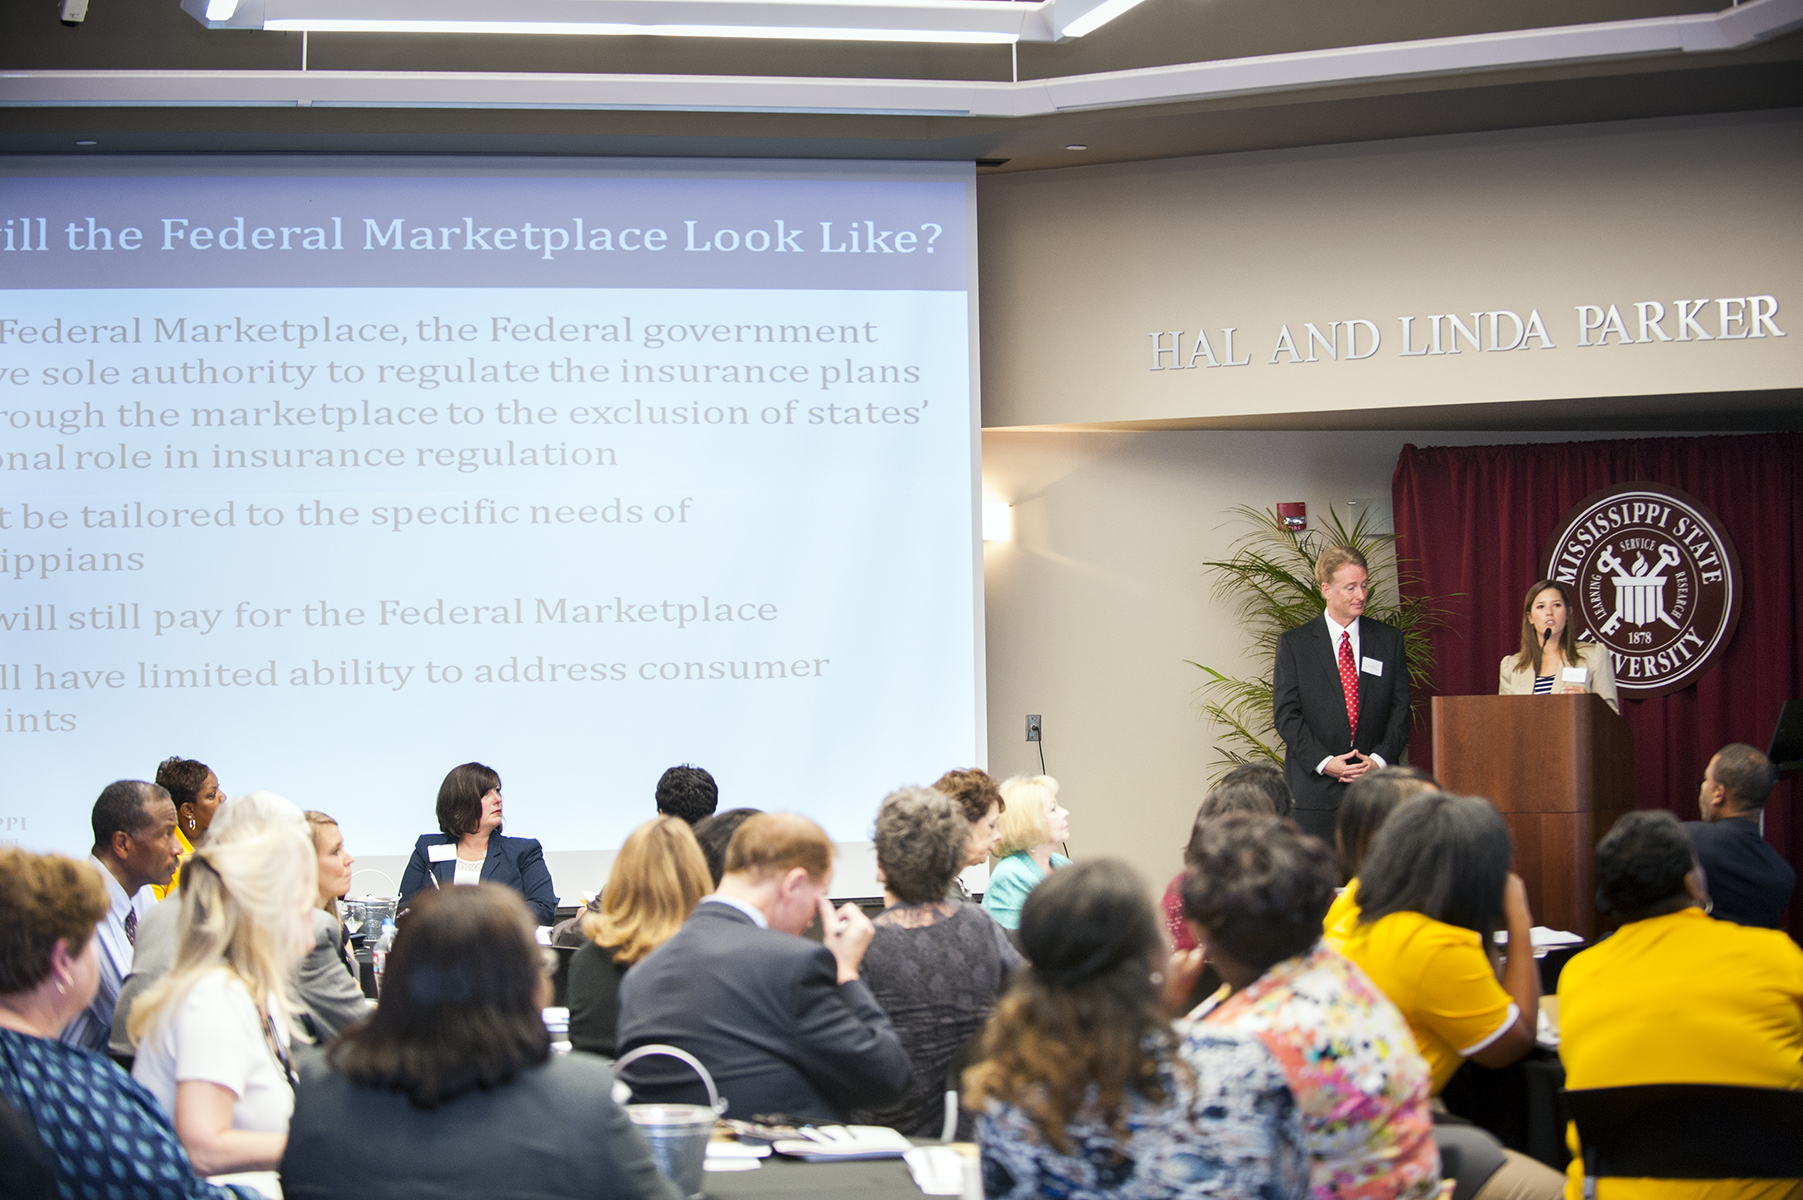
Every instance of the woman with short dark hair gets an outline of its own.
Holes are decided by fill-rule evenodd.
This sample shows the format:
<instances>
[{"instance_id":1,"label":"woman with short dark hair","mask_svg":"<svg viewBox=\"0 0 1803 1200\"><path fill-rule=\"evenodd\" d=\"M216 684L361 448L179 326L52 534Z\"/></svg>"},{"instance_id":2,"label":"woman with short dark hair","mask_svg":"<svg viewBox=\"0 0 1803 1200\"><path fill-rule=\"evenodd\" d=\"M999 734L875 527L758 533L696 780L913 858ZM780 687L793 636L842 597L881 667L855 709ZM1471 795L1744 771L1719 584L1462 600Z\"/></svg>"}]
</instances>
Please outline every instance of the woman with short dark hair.
<instances>
[{"instance_id":1,"label":"woman with short dark hair","mask_svg":"<svg viewBox=\"0 0 1803 1200\"><path fill-rule=\"evenodd\" d=\"M937 788L901 788L883 800L873 835L887 908L872 921L876 929L862 964L863 979L893 1024L913 1068L913 1081L896 1104L856 1114L860 1123L888 1125L913 1136L939 1137L944 1129L947 1070L983 1024L1021 960L999 925L975 904L946 898L952 882L968 861L971 827L957 801ZM960 1136L968 1140L975 1117L959 1115Z\"/></svg>"},{"instance_id":2,"label":"woman with short dark hair","mask_svg":"<svg viewBox=\"0 0 1803 1200\"><path fill-rule=\"evenodd\" d=\"M181 847L176 874L167 885L150 884L153 893L159 901L176 889L180 874L180 863L185 863L209 828L214 815L226 798L213 771L205 763L173 756L159 764L155 777L156 784L167 791L177 810L177 837Z\"/></svg>"},{"instance_id":3,"label":"woman with short dark hair","mask_svg":"<svg viewBox=\"0 0 1803 1200\"><path fill-rule=\"evenodd\" d=\"M292 1200L355 1194L368 1200L405 1196L482 1197L498 1195L675 1199L677 1191L657 1170L646 1143L611 1096L612 1074L591 1055L552 1055L540 1011L551 993L528 910L513 890L490 884L431 891L418 897L389 954L381 1002L372 1018L342 1035L326 1052L330 1073L300 1088L282 1169L283 1193Z\"/></svg>"},{"instance_id":4,"label":"woman with short dark hair","mask_svg":"<svg viewBox=\"0 0 1803 1200\"><path fill-rule=\"evenodd\" d=\"M1337 878L1332 854L1325 845L1274 814L1228 814L1197 830L1183 889L1184 911L1204 952L1232 990L1228 999L1202 1011L1198 1029L1236 1029L1260 1041L1283 1070L1301 1116L1303 1144L1309 1158L1312 1190L1317 1197L1356 1196L1364 1200L1423 1200L1438 1194L1440 1167L1429 1106L1429 1073L1407 1024L1394 1004L1344 957L1323 944L1320 926Z\"/></svg>"},{"instance_id":5,"label":"woman with short dark hair","mask_svg":"<svg viewBox=\"0 0 1803 1200\"><path fill-rule=\"evenodd\" d=\"M420 835L400 883L399 898L403 906L422 889L490 882L505 884L521 894L540 926L554 923L557 897L539 840L501 836L503 801L499 774L481 763L470 762L451 769L440 786L436 808L440 833Z\"/></svg>"},{"instance_id":6,"label":"woman with short dark hair","mask_svg":"<svg viewBox=\"0 0 1803 1200\"><path fill-rule=\"evenodd\" d=\"M34 855L11 846L0 849L0 970L0 1095L29 1119L43 1144L59 1196L111 1196L124 1200L258 1200L255 1190L214 1186L198 1178L167 1113L151 1094L109 1059L57 1041L62 1028L92 1002L99 981L95 927L108 910L107 893L92 867L58 855Z\"/></svg>"},{"instance_id":7,"label":"woman with short dark hair","mask_svg":"<svg viewBox=\"0 0 1803 1200\"><path fill-rule=\"evenodd\" d=\"M994 1200L1023 1200L1049 1195L1081 1200L1119 1196L1147 1200L1200 1200L1204 1197L1279 1200L1307 1195L1308 1174L1296 1107L1282 1071L1258 1041L1233 1029L1198 1028L1188 1039L1186 1054L1161 1005L1160 988L1168 962L1159 922L1138 876L1122 862L1095 860L1053 873L1032 891L1021 910L1020 935L1028 961L986 1026L976 1064L965 1073L966 1104L978 1110L984 1194Z\"/></svg>"},{"instance_id":8,"label":"woman with short dark hair","mask_svg":"<svg viewBox=\"0 0 1803 1200\"><path fill-rule=\"evenodd\" d=\"M1206 793L1194 819L1189 840L1184 849L1185 869L1171 879L1161 900L1166 930L1174 950L1188 951L1197 946L1183 915L1181 892L1194 849L1205 825L1213 819L1231 812L1267 813L1286 817L1290 808L1288 790L1279 773L1267 763L1236 766ZM1211 971L1205 973L1203 986L1210 992L1219 987L1219 979Z\"/></svg>"},{"instance_id":9,"label":"woman with short dark hair","mask_svg":"<svg viewBox=\"0 0 1803 1200\"><path fill-rule=\"evenodd\" d=\"M1596 874L1600 899L1622 924L1615 934L1573 957L1559 976L1560 1051L1569 1090L1668 1085L1721 1085L1803 1091L1803 952L1787 934L1711 918L1705 879L1684 828L1668 811L1643 811L1623 815L1596 848ZM1784 1182L1698 1180L1655 1184L1664 1196L1753 1195L1764 1185L1777 1195L1786 1191ZM1575 1127L1567 1133L1573 1157L1569 1196L1584 1191L1583 1158ZM1610 1179L1598 1194L1623 1184Z\"/></svg>"}]
</instances>

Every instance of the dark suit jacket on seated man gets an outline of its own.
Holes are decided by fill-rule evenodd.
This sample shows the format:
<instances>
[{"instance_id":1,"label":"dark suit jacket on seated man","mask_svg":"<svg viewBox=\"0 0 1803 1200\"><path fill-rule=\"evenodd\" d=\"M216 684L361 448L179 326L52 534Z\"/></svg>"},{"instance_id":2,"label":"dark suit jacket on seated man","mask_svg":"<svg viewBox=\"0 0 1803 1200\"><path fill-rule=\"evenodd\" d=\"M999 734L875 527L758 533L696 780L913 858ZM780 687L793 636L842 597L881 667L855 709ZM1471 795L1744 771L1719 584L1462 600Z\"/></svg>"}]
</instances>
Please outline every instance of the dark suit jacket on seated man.
<instances>
[{"instance_id":1,"label":"dark suit jacket on seated man","mask_svg":"<svg viewBox=\"0 0 1803 1200\"><path fill-rule=\"evenodd\" d=\"M763 814L745 821L729 848L719 891L704 899L677 934L632 968L621 981L617 1031L620 1056L640 1046L663 1043L688 1051L706 1065L735 1118L778 1115L820 1122L841 1122L850 1107L876 1107L900 1097L910 1079L910 1062L888 1018L857 974L874 929L856 906L848 903L834 913L826 898L831 877L831 843L815 823L791 814ZM691 1068L669 1057L650 1056L619 1071L638 1102L705 1103L705 1093ZM819 914L826 932L820 945L797 936Z\"/></svg>"},{"instance_id":2,"label":"dark suit jacket on seated man","mask_svg":"<svg viewBox=\"0 0 1803 1200\"><path fill-rule=\"evenodd\" d=\"M1710 760L1698 798L1702 820L1684 825L1705 874L1714 918L1743 925L1777 929L1790 904L1796 881L1796 872L1761 835L1760 818L1777 776L1769 759L1754 747L1739 743L1726 746Z\"/></svg>"},{"instance_id":3,"label":"dark suit jacket on seated man","mask_svg":"<svg viewBox=\"0 0 1803 1200\"><path fill-rule=\"evenodd\" d=\"M1327 606L1324 615L1280 636L1274 674L1275 727L1285 743L1285 777L1294 798L1293 818L1307 831L1332 842L1341 789L1371 768L1399 764L1409 741L1409 680L1402 633L1393 627L1362 616L1367 600L1367 567L1361 555L1347 547L1331 547L1317 561L1316 574Z\"/></svg>"}]
</instances>

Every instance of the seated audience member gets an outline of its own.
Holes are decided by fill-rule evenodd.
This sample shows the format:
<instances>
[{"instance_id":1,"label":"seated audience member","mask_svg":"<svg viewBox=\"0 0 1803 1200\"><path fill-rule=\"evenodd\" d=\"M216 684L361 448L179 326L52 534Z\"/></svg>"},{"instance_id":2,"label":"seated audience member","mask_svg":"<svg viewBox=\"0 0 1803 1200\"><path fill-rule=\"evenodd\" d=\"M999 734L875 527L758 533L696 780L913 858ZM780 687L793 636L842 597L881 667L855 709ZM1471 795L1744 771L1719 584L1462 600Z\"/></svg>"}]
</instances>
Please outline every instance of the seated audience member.
<instances>
[{"instance_id":1,"label":"seated audience member","mask_svg":"<svg viewBox=\"0 0 1803 1200\"><path fill-rule=\"evenodd\" d=\"M740 826L750 818L761 814L762 810L751 808L736 808L709 816L694 825L693 831L706 862L714 886L718 887L724 874L727 849Z\"/></svg>"},{"instance_id":2,"label":"seated audience member","mask_svg":"<svg viewBox=\"0 0 1803 1200\"><path fill-rule=\"evenodd\" d=\"M1346 789L1336 816L1335 844L1339 874L1345 884L1329 909L1324 924L1324 935L1333 948L1340 949L1359 920L1358 873L1380 828L1400 802L1425 791L1438 790L1437 780L1418 768L1404 766L1370 769Z\"/></svg>"},{"instance_id":3,"label":"seated audience member","mask_svg":"<svg viewBox=\"0 0 1803 1200\"><path fill-rule=\"evenodd\" d=\"M1513 844L1504 819L1487 800L1432 791L1400 803L1384 823L1360 869L1360 915L1342 950L1402 1011L1429 1066L1436 1096L1467 1059L1495 1069L1524 1058L1536 1045L1540 974L1531 947L1532 919L1522 881L1509 870ZM1471 1126L1441 1126L1435 1136L1462 1158L1492 1157L1484 1195L1555 1196L1563 1185L1556 1172L1514 1150L1502 1150L1489 1135ZM1509 934L1500 983L1489 949L1499 927ZM1462 1166L1457 1174L1469 1179L1470 1169Z\"/></svg>"},{"instance_id":4,"label":"seated audience member","mask_svg":"<svg viewBox=\"0 0 1803 1200\"><path fill-rule=\"evenodd\" d=\"M131 972L122 985L115 1010L109 1052L128 1069L135 1051L129 1032L129 1016L138 996L168 974L176 958L181 907L178 890L174 902L155 905L139 925ZM257 837L273 824L293 824L302 816L288 800L268 792L254 792L231 799L221 806L204 837L203 844L217 844ZM313 953L303 962L296 990L305 1013L332 1012L345 1004L345 990L329 972L304 969L318 960L317 939ZM323 853L320 866L322 881L331 876ZM368 1014L359 989L356 994L363 1007L359 1016Z\"/></svg>"},{"instance_id":5,"label":"seated audience member","mask_svg":"<svg viewBox=\"0 0 1803 1200\"><path fill-rule=\"evenodd\" d=\"M984 1194L992 1200L1015 1200L1053 1196L1085 1200L1116 1196L1168 1200L1209 1197L1276 1200L1306 1196L1309 1178L1297 1110L1282 1072L1258 1041L1231 1029L1198 1028L1186 1057L1160 1005L1159 981L1167 963L1159 922L1137 875L1122 863L1100 859L1058 872L1030 894L1021 912L1020 936L1028 961L986 1026L974 1064L965 1073L965 1103L977 1111Z\"/></svg>"},{"instance_id":6,"label":"seated audience member","mask_svg":"<svg viewBox=\"0 0 1803 1200\"><path fill-rule=\"evenodd\" d=\"M586 940L570 960L567 988L570 1041L574 1049L611 1058L615 1056L619 985L627 970L673 936L712 887L705 862L688 824L676 817L659 817L640 826L627 838L615 860L597 912L583 914L580 925Z\"/></svg>"},{"instance_id":7,"label":"seated audience member","mask_svg":"<svg viewBox=\"0 0 1803 1200\"><path fill-rule=\"evenodd\" d=\"M744 820L761 810L741 808L702 817L697 821L684 823L690 825L711 880L703 892L718 886L723 870L725 852L733 834ZM580 949L593 943L588 928L603 911L605 891L587 903L581 912L557 924L551 933L551 944L556 947ZM611 1046L613 1022L613 1002L610 997L606 1021L608 1042ZM612 1050L601 1051L592 1039L590 1045L576 1047L612 1056ZM696 768L671 768L672 772L680 770L695 771L705 777L707 773ZM673 931L673 927L657 940L661 941ZM668 814L674 819L682 819L673 814ZM709 776L708 787L713 786Z\"/></svg>"},{"instance_id":8,"label":"seated audience member","mask_svg":"<svg viewBox=\"0 0 1803 1200\"><path fill-rule=\"evenodd\" d=\"M1513 848L1506 823L1487 800L1432 792L1404 801L1384 824L1361 868L1360 917L1343 949L1403 1011L1432 1069L1435 1095L1468 1057L1488 1067L1506 1067L1533 1049L1539 996L1538 971L1530 949L1531 918L1522 881L1508 870ZM1499 927L1510 935L1500 984L1486 950Z\"/></svg>"},{"instance_id":9,"label":"seated audience member","mask_svg":"<svg viewBox=\"0 0 1803 1200\"><path fill-rule=\"evenodd\" d=\"M1765 804L1777 777L1769 758L1753 747L1737 743L1726 746L1710 760L1698 797L1702 820L1684 825L1704 870L1715 918L1743 925L1778 929L1795 888L1796 872L1762 836L1761 825Z\"/></svg>"},{"instance_id":10,"label":"seated audience member","mask_svg":"<svg viewBox=\"0 0 1803 1200\"><path fill-rule=\"evenodd\" d=\"M994 779L979 768L948 770L932 787L951 798L958 806L969 826L969 837L964 867L985 865L1000 840L998 821L1005 802ZM957 874L945 894L947 899L969 901L974 900Z\"/></svg>"},{"instance_id":11,"label":"seated audience member","mask_svg":"<svg viewBox=\"0 0 1803 1200\"><path fill-rule=\"evenodd\" d=\"M90 861L97 867L110 904L95 933L100 981L89 1005L62 1029L61 1041L83 1049L105 1052L111 1035L111 1024L123 979L130 973L139 923L156 904L151 887L170 884L179 859L175 808L164 788L142 781L118 781L103 789L90 814L94 843Z\"/></svg>"},{"instance_id":12,"label":"seated audience member","mask_svg":"<svg viewBox=\"0 0 1803 1200\"><path fill-rule=\"evenodd\" d=\"M197 1177L167 1115L151 1095L106 1058L59 1042L61 1029L90 1007L101 973L95 925L106 919L111 903L106 888L87 865L58 855L34 855L9 846L0 849L0 982L0 1097L27 1119L42 1145L57 1195L122 1200L254 1200L257 1193L213 1186ZM14 1170L25 1176L27 1164L9 1150L0 1183Z\"/></svg>"},{"instance_id":13,"label":"seated audience member","mask_svg":"<svg viewBox=\"0 0 1803 1200\"><path fill-rule=\"evenodd\" d=\"M660 778L654 791L657 814L679 818L692 827L716 811L718 800L717 785L710 773L700 767L685 764L668 768Z\"/></svg>"},{"instance_id":14,"label":"seated audience member","mask_svg":"<svg viewBox=\"0 0 1803 1200\"><path fill-rule=\"evenodd\" d=\"M1191 869L1183 885L1184 915L1194 925L1203 952L1232 989L1230 997L1205 1013L1196 1029L1234 1028L1260 1041L1282 1070L1298 1107L1314 1196L1322 1200L1344 1195L1369 1200L1424 1200L1439 1193L1440 1166L1429 1105L1429 1073L1407 1024L1393 1003L1344 957L1325 945L1319 931L1338 874L1331 850L1289 822L1267 814L1230 814L1208 823L1190 843Z\"/></svg>"},{"instance_id":15,"label":"seated audience member","mask_svg":"<svg viewBox=\"0 0 1803 1200\"><path fill-rule=\"evenodd\" d=\"M1572 958L1559 976L1560 1051L1569 1090L1668 1084L1710 1084L1803 1091L1803 951L1785 934L1710 919L1708 885L1683 827L1666 811L1642 811L1622 816L1596 848L1598 897L1621 923L1618 932ZM1636 1181L1632 1192L1620 1181L1600 1183L1596 1196L1656 1195L1672 1200L1716 1196L1796 1196L1798 1181L1712 1180ZM1575 1125L1567 1131L1573 1156L1566 1196L1577 1200L1585 1194L1582 1156ZM1710 1113L1697 1111L1698 1135L1707 1139Z\"/></svg>"},{"instance_id":16,"label":"seated audience member","mask_svg":"<svg viewBox=\"0 0 1803 1200\"><path fill-rule=\"evenodd\" d=\"M178 842L180 846L180 861L184 863L209 827L213 816L225 798L218 785L217 777L204 763L172 756L158 765L155 783L167 791L176 808ZM159 902L177 885L173 878L167 886L151 885Z\"/></svg>"},{"instance_id":17,"label":"seated audience member","mask_svg":"<svg viewBox=\"0 0 1803 1200\"><path fill-rule=\"evenodd\" d=\"M850 1107L887 1105L900 1097L909 1080L909 1062L893 1026L858 975L874 929L854 903L834 911L828 901L833 847L820 827L800 816L778 813L753 816L740 827L729 846L722 882L673 937L633 967L621 982L617 1045L621 1056L641 1045L668 1044L686 1050L706 1065L735 1117L780 1116L815 1122L842 1122ZM647 1056L620 1073L638 1101L705 1103L705 1094L693 1070L673 1059ZM819 945L798 936L818 916L824 937Z\"/></svg>"},{"instance_id":18,"label":"seated audience member","mask_svg":"<svg viewBox=\"0 0 1803 1200\"><path fill-rule=\"evenodd\" d=\"M299 1010L293 983L295 967L314 945L312 916L317 904L317 857L301 813L288 805L288 814L241 838L205 838L183 870L175 961L168 974L145 990L132 1007L127 1029L137 1048L132 1074L173 1117L176 1130L200 1175L272 1170L281 1158L293 1101L290 1022Z\"/></svg>"},{"instance_id":19,"label":"seated audience member","mask_svg":"<svg viewBox=\"0 0 1803 1200\"><path fill-rule=\"evenodd\" d=\"M318 879L317 906L312 917L313 935L311 950L300 963L297 995L316 1036L322 1043L370 1013L370 1001L362 994L359 967L346 937L337 904L349 893L353 862L336 821L325 813L309 810L303 814L310 828L317 857Z\"/></svg>"},{"instance_id":20,"label":"seated audience member","mask_svg":"<svg viewBox=\"0 0 1803 1200\"><path fill-rule=\"evenodd\" d=\"M1271 800L1273 810L1279 817L1289 817L1294 806L1292 794L1284 778L1281 765L1268 760L1255 760L1241 763L1230 770L1222 777L1220 783L1252 783L1264 789Z\"/></svg>"},{"instance_id":21,"label":"seated audience member","mask_svg":"<svg viewBox=\"0 0 1803 1200\"><path fill-rule=\"evenodd\" d=\"M1014 776L998 786L1004 801L998 822L1000 837L993 851L999 859L992 869L981 906L1005 929L1018 929L1022 905L1033 888L1051 872L1070 864L1070 859L1054 850L1069 838L1069 812L1058 803L1058 782L1048 776Z\"/></svg>"},{"instance_id":22,"label":"seated audience member","mask_svg":"<svg viewBox=\"0 0 1803 1200\"><path fill-rule=\"evenodd\" d=\"M395 1200L427 1196L479 1200L497 1196L592 1197L602 1200L676 1200L678 1192L657 1170L648 1145L610 1095L612 1079L605 1064L588 1055L552 1054L540 1011L551 992L529 910L514 890L491 883L424 893L416 902L389 955L381 1001L372 1019L344 1033L327 1051L328 1072L300 1087L281 1173L287 1200Z\"/></svg>"},{"instance_id":23,"label":"seated audience member","mask_svg":"<svg viewBox=\"0 0 1803 1200\"><path fill-rule=\"evenodd\" d=\"M403 874L398 896L403 907L422 889L490 882L505 884L520 892L541 926L554 923L557 897L539 840L502 836L503 806L500 776L483 764L471 762L452 769L442 782L435 808L441 833L421 835Z\"/></svg>"},{"instance_id":24,"label":"seated audience member","mask_svg":"<svg viewBox=\"0 0 1803 1200\"><path fill-rule=\"evenodd\" d=\"M1265 778L1252 776L1249 769L1256 764L1243 764L1232 771L1209 790L1198 810L1184 854L1185 867L1168 884L1161 902L1166 931L1175 950L1186 951L1196 948L1195 939L1184 918L1181 895L1182 885L1190 864L1190 853L1206 823L1231 812L1261 813L1284 816L1290 807L1287 786L1283 784L1280 772L1273 768L1277 786L1283 789L1280 797L1268 786Z\"/></svg>"},{"instance_id":25,"label":"seated audience member","mask_svg":"<svg viewBox=\"0 0 1803 1200\"><path fill-rule=\"evenodd\" d=\"M890 1126L912 1136L939 1137L944 1129L947 1072L955 1057L981 1028L1021 960L1002 929L973 903L947 898L951 882L968 861L972 830L957 803L936 787L899 789L884 800L875 823L874 844L887 907L874 919L875 931L861 969L873 995L893 1024L910 1061L914 1079L900 1101L884 1107L860 1106L857 1122ZM964 1113L959 1120L960 1140L969 1140L975 1117Z\"/></svg>"}]
</instances>

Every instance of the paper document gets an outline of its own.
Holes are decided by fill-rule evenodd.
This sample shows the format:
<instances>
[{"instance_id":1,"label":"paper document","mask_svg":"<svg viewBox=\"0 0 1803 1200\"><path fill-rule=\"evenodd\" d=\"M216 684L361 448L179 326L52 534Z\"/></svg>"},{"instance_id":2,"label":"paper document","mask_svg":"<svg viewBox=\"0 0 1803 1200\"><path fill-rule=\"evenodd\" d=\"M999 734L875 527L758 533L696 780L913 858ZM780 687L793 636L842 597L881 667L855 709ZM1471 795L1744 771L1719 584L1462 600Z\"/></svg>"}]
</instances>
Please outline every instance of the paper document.
<instances>
[{"instance_id":1,"label":"paper document","mask_svg":"<svg viewBox=\"0 0 1803 1200\"><path fill-rule=\"evenodd\" d=\"M841 1160L864 1158L901 1157L914 1145L907 1137L890 1128L874 1126L822 1126L803 1129L799 1138L775 1141L772 1147L777 1153L806 1161Z\"/></svg>"}]
</instances>

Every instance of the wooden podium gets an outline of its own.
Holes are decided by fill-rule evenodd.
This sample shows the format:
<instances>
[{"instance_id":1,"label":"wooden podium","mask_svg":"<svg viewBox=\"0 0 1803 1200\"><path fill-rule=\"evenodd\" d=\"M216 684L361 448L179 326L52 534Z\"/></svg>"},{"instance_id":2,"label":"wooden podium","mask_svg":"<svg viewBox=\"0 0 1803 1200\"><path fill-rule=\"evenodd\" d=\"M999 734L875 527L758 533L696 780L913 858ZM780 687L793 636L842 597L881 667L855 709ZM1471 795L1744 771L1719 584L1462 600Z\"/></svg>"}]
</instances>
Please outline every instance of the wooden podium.
<instances>
[{"instance_id":1,"label":"wooden podium","mask_svg":"<svg viewBox=\"0 0 1803 1200\"><path fill-rule=\"evenodd\" d=\"M1591 693L1544 696L1437 696L1432 699L1434 769L1445 790L1488 798L1505 816L1513 838L1515 871L1524 879L1536 923L1594 938L1599 928L1595 902L1594 849L1619 816L1634 809L1634 755L1631 729L1604 701Z\"/></svg>"}]
</instances>

